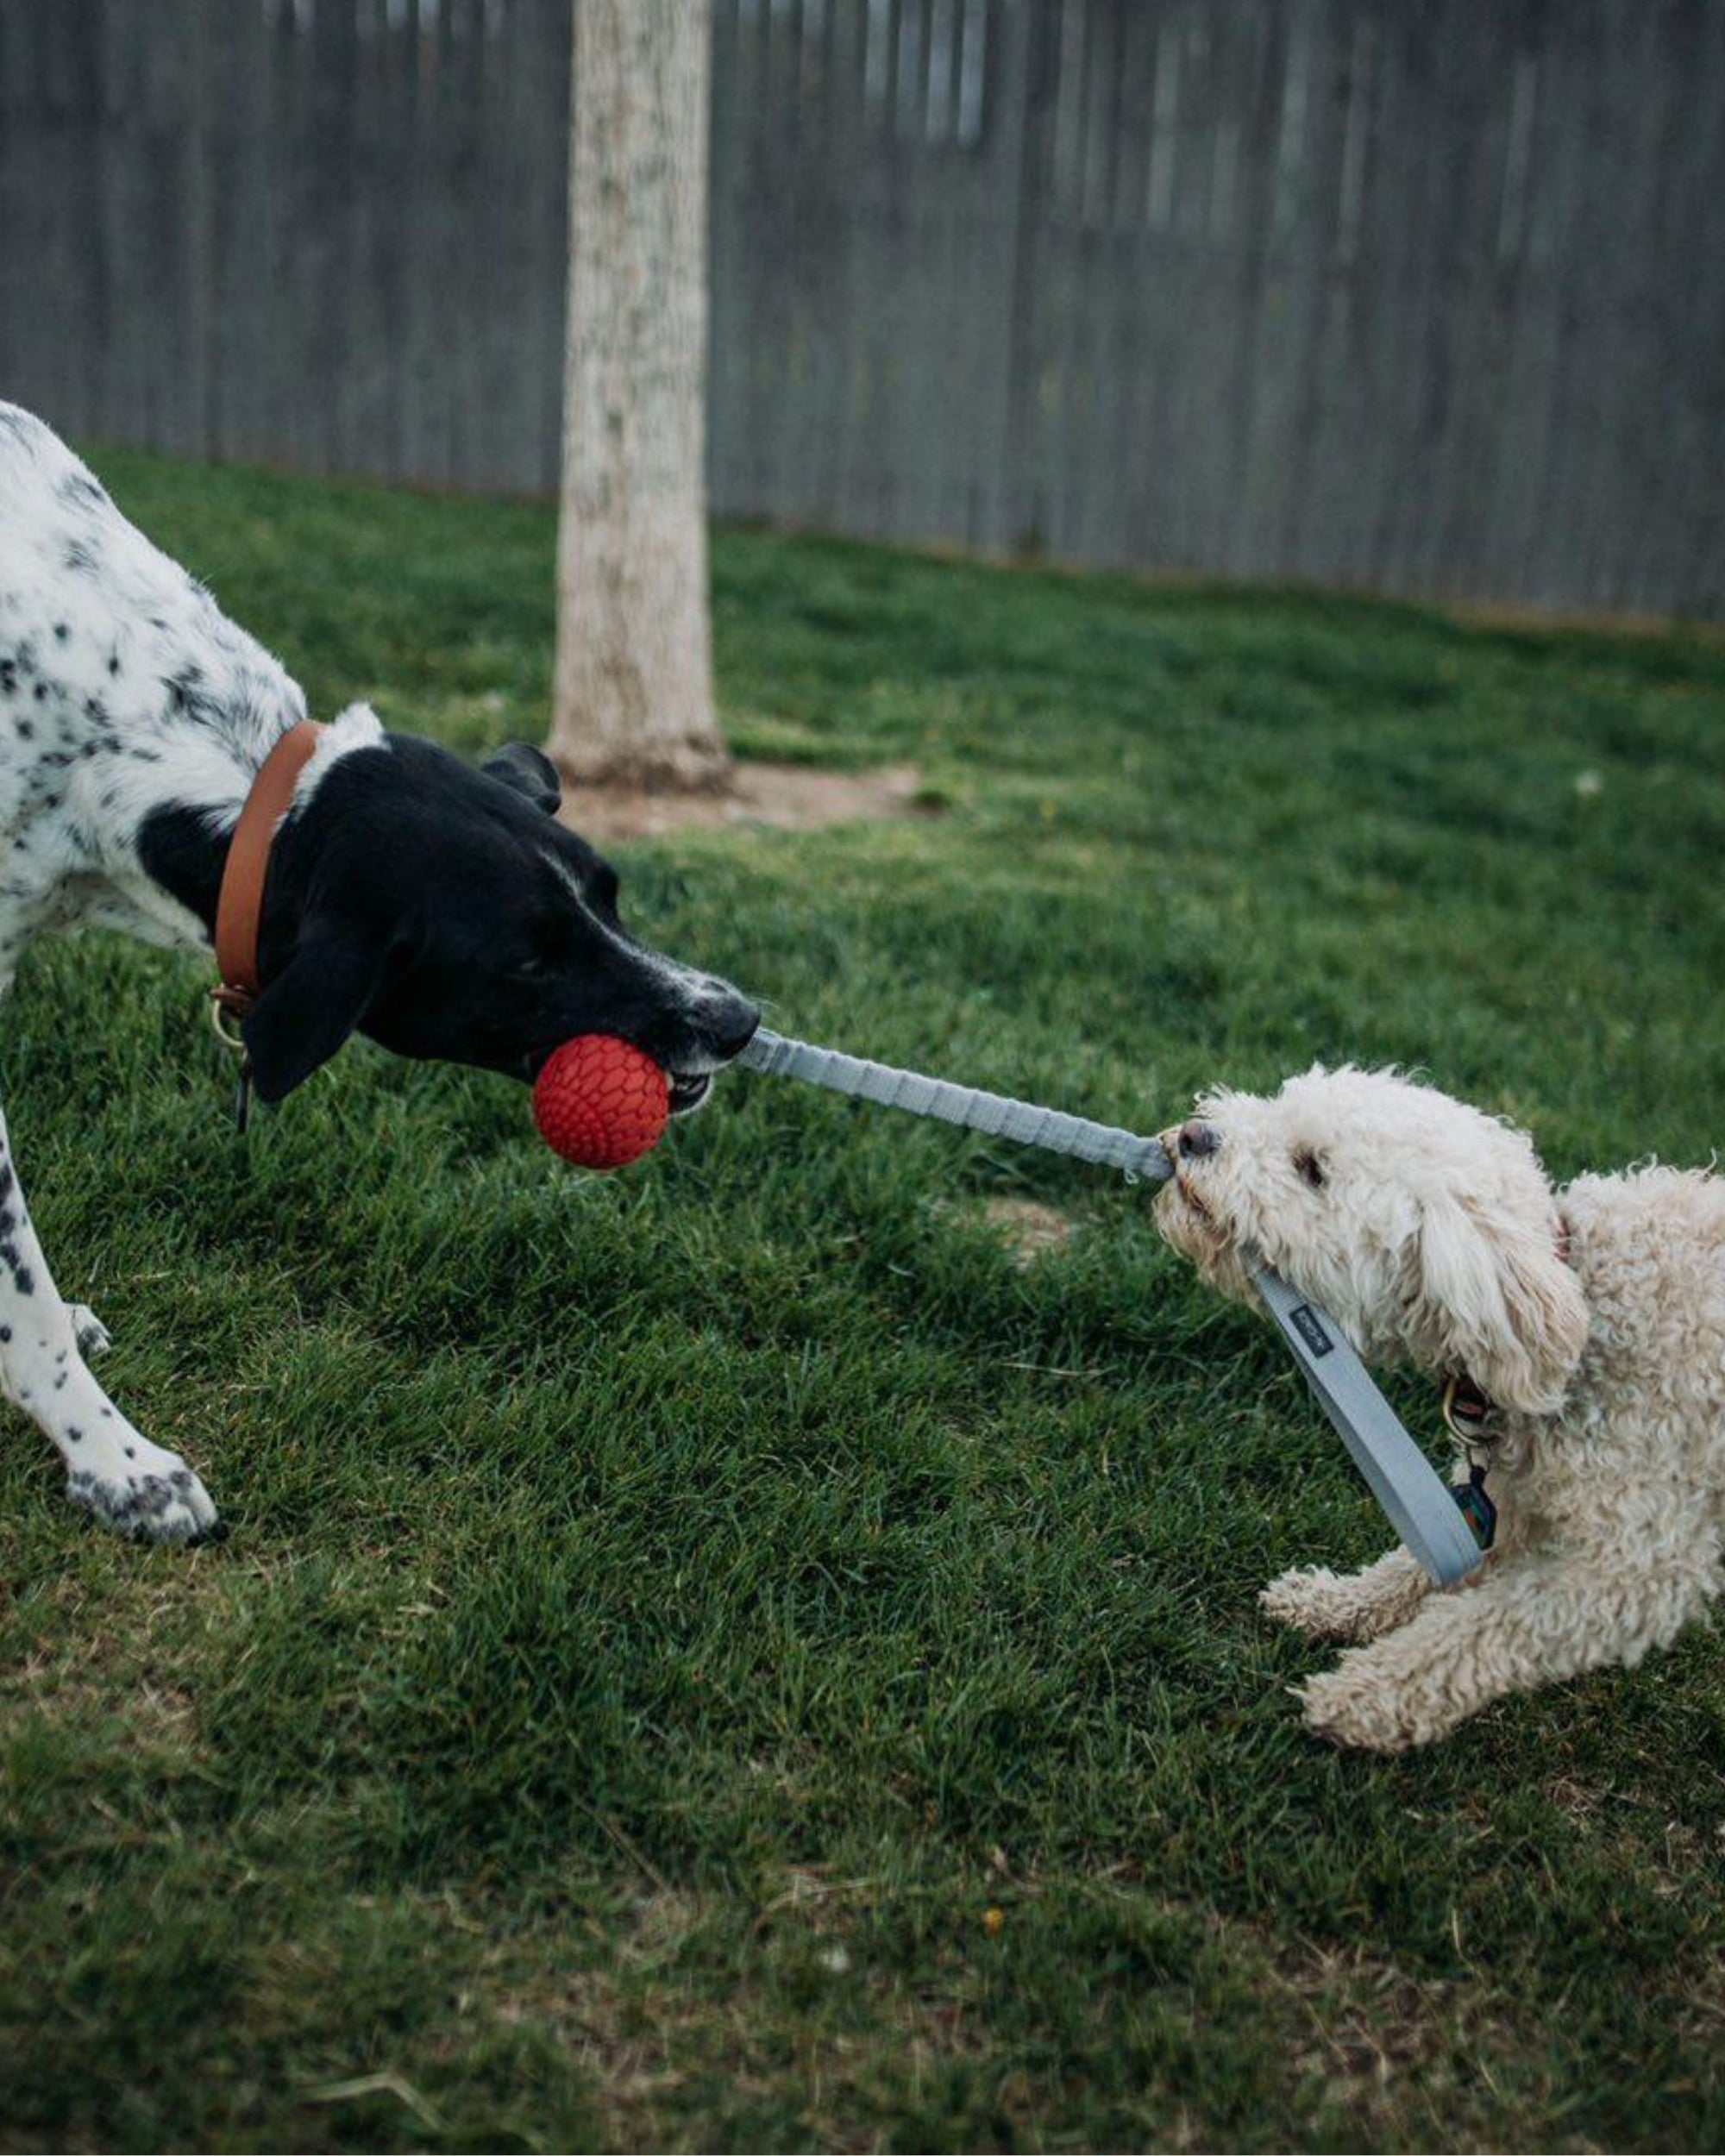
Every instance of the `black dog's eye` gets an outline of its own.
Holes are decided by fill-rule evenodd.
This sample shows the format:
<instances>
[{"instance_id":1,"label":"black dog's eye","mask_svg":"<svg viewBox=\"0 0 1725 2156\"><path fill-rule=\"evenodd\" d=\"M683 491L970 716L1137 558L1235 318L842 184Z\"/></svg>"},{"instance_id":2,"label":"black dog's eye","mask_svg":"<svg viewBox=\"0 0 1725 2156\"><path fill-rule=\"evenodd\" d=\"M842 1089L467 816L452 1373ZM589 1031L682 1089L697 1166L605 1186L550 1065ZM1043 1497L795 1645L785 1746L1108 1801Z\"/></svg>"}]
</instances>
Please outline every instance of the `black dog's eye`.
<instances>
[{"instance_id":1,"label":"black dog's eye","mask_svg":"<svg viewBox=\"0 0 1725 2156\"><path fill-rule=\"evenodd\" d=\"M530 943L526 952L516 962L516 970L520 976L531 981L555 977L567 971L575 960L574 940L566 922L561 918L540 922L532 931Z\"/></svg>"},{"instance_id":2,"label":"black dog's eye","mask_svg":"<svg viewBox=\"0 0 1725 2156\"><path fill-rule=\"evenodd\" d=\"M1297 1172L1308 1185L1316 1190L1325 1186L1326 1177L1323 1164L1314 1151L1306 1147L1301 1147L1294 1154L1294 1164Z\"/></svg>"}]
</instances>

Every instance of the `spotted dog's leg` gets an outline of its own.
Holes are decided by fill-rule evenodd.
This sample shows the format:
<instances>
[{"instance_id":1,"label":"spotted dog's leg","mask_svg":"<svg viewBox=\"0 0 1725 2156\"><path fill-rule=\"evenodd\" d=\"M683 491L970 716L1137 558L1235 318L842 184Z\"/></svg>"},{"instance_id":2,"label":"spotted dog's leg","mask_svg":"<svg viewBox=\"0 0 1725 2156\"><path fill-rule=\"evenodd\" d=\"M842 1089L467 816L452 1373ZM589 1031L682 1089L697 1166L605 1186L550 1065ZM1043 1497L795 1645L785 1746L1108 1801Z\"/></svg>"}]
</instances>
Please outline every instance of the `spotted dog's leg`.
<instances>
[{"instance_id":1,"label":"spotted dog's leg","mask_svg":"<svg viewBox=\"0 0 1725 2156\"><path fill-rule=\"evenodd\" d=\"M19 1184L3 1119L0 1113L0 1390L46 1432L66 1463L70 1498L110 1527L152 1539L183 1543L207 1534L216 1524L216 1511L196 1476L177 1455L153 1445L127 1422L104 1395L84 1362L78 1335L82 1314L62 1302L50 1277Z\"/></svg>"}]
</instances>

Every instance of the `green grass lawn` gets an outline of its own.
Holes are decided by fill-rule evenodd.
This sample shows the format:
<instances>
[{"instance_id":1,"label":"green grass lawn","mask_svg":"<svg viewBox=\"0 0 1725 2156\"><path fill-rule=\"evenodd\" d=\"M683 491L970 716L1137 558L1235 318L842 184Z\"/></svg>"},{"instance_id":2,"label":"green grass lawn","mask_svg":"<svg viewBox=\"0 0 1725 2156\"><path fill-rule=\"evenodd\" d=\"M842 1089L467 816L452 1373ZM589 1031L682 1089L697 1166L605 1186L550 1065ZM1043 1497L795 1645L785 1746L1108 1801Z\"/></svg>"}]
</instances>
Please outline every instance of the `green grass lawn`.
<instances>
[{"instance_id":1,"label":"green grass lawn","mask_svg":"<svg viewBox=\"0 0 1725 2156\"><path fill-rule=\"evenodd\" d=\"M1333 1754L1306 1738L1286 1689L1323 1658L1259 1619L1256 1588L1292 1561L1364 1562L1386 1531L1265 1326L1208 1297L1153 1237L1145 1194L1088 1170L741 1075L640 1166L606 1180L561 1169L533 1138L521 1088L354 1047L240 1143L226 1121L231 1078L201 1012L206 967L93 940L32 957L3 1033L7 1112L59 1284L113 1327L106 1381L143 1428L200 1469L235 1532L195 1553L138 1550L79 1523L45 1441L10 1416L0 1456L0 2147L1719 2147L1725 2132L1725 1677L1713 1639L1490 1711L1434 1752L1391 1763ZM1315 1059L1400 1062L1533 1128L1554 1174L1650 1156L1695 1163L1725 1133L1725 648L1702 636L1504 632L1346 599L1068 579L737 531L715 541L715 631L724 720L740 753L853 765L914 759L939 815L807 836L731 829L620 849L627 917L674 951L748 984L781 1029L1145 1129L1172 1119L1204 1081L1267 1084ZM546 724L553 523L540 507L430 500L114 455L98 460L123 506L290 662L324 716L353 696L470 752ZM1037 1198L1079 1223L1063 1249L1022 1264L988 1218L997 1197ZM1430 1433L1433 1402L1403 1381L1394 1397Z\"/></svg>"}]
</instances>

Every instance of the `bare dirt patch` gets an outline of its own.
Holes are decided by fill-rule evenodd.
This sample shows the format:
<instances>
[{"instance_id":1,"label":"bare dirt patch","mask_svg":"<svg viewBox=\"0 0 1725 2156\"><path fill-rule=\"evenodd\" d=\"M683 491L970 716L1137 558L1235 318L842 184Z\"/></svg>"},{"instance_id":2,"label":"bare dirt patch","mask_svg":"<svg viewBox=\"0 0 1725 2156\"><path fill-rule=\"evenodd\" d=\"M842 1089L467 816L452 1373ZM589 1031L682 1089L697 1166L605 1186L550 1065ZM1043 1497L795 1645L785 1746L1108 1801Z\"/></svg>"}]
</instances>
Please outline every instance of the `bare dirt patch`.
<instances>
[{"instance_id":1,"label":"bare dirt patch","mask_svg":"<svg viewBox=\"0 0 1725 2156\"><path fill-rule=\"evenodd\" d=\"M1075 1232L1078 1223L1063 1212L1041 1201L1001 1196L989 1198L982 1207L982 1217L1006 1243L1016 1263L1027 1264L1045 1254L1063 1248Z\"/></svg>"},{"instance_id":2,"label":"bare dirt patch","mask_svg":"<svg viewBox=\"0 0 1725 2156\"><path fill-rule=\"evenodd\" d=\"M734 766L726 787L711 791L667 792L635 787L574 783L567 788L566 818L587 837L606 842L662 836L687 829L751 825L781 830L813 830L848 822L886 820L932 813L916 766L898 765L858 773L839 772L799 765L750 761Z\"/></svg>"}]
</instances>

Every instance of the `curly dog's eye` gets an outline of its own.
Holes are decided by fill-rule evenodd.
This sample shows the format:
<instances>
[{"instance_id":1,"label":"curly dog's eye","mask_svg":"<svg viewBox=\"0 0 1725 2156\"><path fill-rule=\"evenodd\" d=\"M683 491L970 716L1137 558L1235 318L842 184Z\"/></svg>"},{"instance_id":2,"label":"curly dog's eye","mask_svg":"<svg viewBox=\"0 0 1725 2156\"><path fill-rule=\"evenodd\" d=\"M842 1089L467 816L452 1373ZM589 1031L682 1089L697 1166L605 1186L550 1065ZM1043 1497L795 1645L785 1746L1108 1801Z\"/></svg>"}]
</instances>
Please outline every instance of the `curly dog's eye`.
<instances>
[{"instance_id":1,"label":"curly dog's eye","mask_svg":"<svg viewBox=\"0 0 1725 2156\"><path fill-rule=\"evenodd\" d=\"M1304 1181L1314 1189L1323 1188L1327 1180L1322 1163L1314 1150L1306 1146L1295 1150L1293 1158L1295 1168Z\"/></svg>"}]
</instances>

